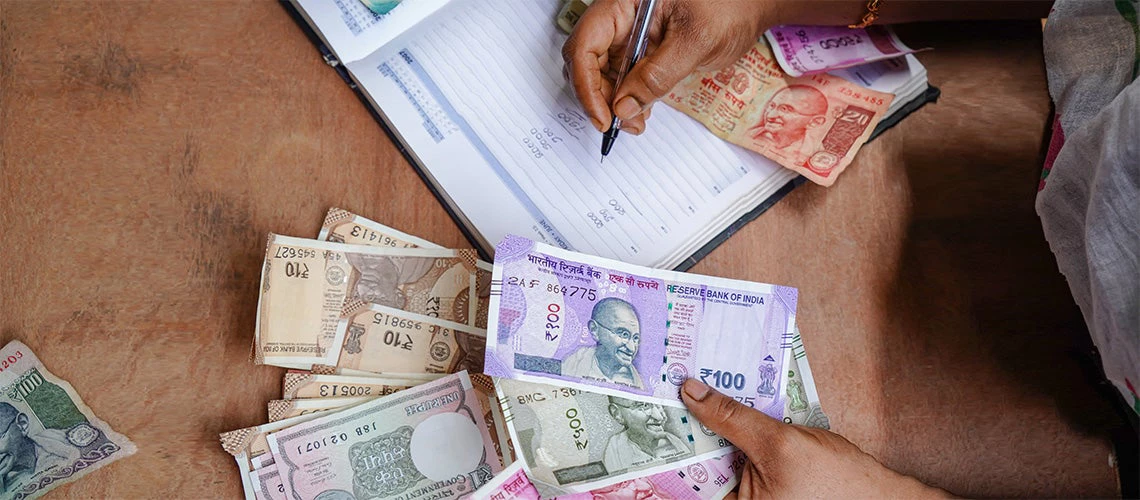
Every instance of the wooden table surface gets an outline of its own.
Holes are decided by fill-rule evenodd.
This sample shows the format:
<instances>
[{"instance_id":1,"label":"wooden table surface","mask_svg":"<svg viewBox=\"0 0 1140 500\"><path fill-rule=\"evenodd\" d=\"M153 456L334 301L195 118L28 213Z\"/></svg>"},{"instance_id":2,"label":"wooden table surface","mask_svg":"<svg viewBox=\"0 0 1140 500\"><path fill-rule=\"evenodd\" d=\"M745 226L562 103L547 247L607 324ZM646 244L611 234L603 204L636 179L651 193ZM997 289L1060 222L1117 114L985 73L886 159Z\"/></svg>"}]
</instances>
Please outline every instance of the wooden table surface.
<instances>
[{"instance_id":1,"label":"wooden table surface","mask_svg":"<svg viewBox=\"0 0 1140 500\"><path fill-rule=\"evenodd\" d=\"M282 370L249 363L259 274L266 232L313 237L330 205L344 207L447 246L467 246L459 230L345 84L324 64L300 30L276 2L0 1L0 256L0 334L30 345L54 373L70 381L96 413L136 442L140 452L56 492L71 497L239 497L236 464L218 445L218 433L264 422L267 401L279 396ZM834 187L802 186L707 257L693 272L798 286L801 325L823 403L835 429L891 467L963 496L1108 496L1118 494L1106 427L1115 423L1108 403L1094 394L1095 378L1076 361L1088 351L1085 327L1042 235L1033 206L1050 106L1044 79L1039 22L917 27L913 35L938 49L920 57L944 95L868 146Z\"/></svg>"}]
</instances>

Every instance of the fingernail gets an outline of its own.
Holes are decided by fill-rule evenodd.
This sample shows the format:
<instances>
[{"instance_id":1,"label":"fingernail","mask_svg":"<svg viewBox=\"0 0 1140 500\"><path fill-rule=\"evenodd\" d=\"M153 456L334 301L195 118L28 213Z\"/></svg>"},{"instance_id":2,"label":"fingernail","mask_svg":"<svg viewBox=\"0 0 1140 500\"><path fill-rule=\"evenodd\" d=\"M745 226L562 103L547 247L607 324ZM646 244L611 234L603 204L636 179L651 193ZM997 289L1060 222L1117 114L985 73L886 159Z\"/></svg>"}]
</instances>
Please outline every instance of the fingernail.
<instances>
[{"instance_id":1,"label":"fingernail","mask_svg":"<svg viewBox=\"0 0 1140 500\"><path fill-rule=\"evenodd\" d=\"M690 379L685 382L683 389L686 394L692 399L699 402L705 400L712 390L710 386L696 379Z\"/></svg>"},{"instance_id":2,"label":"fingernail","mask_svg":"<svg viewBox=\"0 0 1140 500\"><path fill-rule=\"evenodd\" d=\"M569 81L570 79L569 69L567 65L564 64L562 68L562 74L565 80Z\"/></svg>"},{"instance_id":3,"label":"fingernail","mask_svg":"<svg viewBox=\"0 0 1140 500\"><path fill-rule=\"evenodd\" d=\"M614 110L616 115L623 120L630 120L637 116L641 111L641 105L632 96L628 96L621 99L616 105Z\"/></svg>"},{"instance_id":4,"label":"fingernail","mask_svg":"<svg viewBox=\"0 0 1140 500\"><path fill-rule=\"evenodd\" d=\"M606 128L603 128L604 126L602 122L595 118L591 118L591 121L594 127L600 132L606 132Z\"/></svg>"}]
</instances>

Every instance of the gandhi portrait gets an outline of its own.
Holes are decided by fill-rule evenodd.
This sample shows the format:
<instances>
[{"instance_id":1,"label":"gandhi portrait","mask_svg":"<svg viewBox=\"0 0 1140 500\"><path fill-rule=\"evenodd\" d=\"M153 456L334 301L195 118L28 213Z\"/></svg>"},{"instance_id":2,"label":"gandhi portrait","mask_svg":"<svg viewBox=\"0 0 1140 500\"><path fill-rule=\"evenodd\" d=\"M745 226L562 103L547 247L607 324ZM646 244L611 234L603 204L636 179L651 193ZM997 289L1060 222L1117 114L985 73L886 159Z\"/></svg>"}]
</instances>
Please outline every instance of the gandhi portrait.
<instances>
[{"instance_id":1,"label":"gandhi portrait","mask_svg":"<svg viewBox=\"0 0 1140 500\"><path fill-rule=\"evenodd\" d=\"M610 396L608 408L610 415L622 426L622 430L610 437L603 452L603 464L610 473L662 462L670 458L686 454L691 451L684 440L670 432L664 427L669 417L661 405L624 399Z\"/></svg>"},{"instance_id":2,"label":"gandhi portrait","mask_svg":"<svg viewBox=\"0 0 1140 500\"><path fill-rule=\"evenodd\" d=\"M12 492L39 469L45 469L49 463L78 458L79 449L67 443L62 431L46 430L34 436L30 435L30 424L28 416L20 412L12 404L0 402L0 492ZM53 431L60 436L52 436Z\"/></svg>"},{"instance_id":3,"label":"gandhi portrait","mask_svg":"<svg viewBox=\"0 0 1140 500\"><path fill-rule=\"evenodd\" d=\"M791 85L775 93L769 100L758 123L748 131L753 139L767 142L777 150L787 150L792 153L798 152L809 130L825 124L828 105L827 97L815 88L805 85Z\"/></svg>"},{"instance_id":4,"label":"gandhi portrait","mask_svg":"<svg viewBox=\"0 0 1140 500\"><path fill-rule=\"evenodd\" d=\"M596 380L602 380L639 389L643 387L641 378L634 364L640 341L640 321L636 309L627 301L613 297L603 299L594 305L588 325L589 331L596 344L592 346L580 348L573 352L562 361L562 374Z\"/></svg>"}]
</instances>

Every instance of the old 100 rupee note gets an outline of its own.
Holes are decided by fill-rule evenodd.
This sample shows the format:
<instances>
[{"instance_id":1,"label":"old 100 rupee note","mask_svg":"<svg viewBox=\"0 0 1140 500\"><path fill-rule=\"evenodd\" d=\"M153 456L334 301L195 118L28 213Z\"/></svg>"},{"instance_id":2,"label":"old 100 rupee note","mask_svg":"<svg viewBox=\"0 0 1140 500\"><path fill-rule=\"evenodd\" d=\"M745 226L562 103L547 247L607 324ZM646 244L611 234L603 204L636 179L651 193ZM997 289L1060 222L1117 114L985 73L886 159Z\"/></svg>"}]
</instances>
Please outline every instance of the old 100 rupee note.
<instances>
[{"instance_id":1,"label":"old 100 rupee note","mask_svg":"<svg viewBox=\"0 0 1140 500\"><path fill-rule=\"evenodd\" d=\"M338 412L323 414L315 419L269 435L268 441L284 486L290 497L302 500L321 498L402 498L410 500L464 497L488 481L502 468L486 425L478 396L466 372L461 372L436 381L390 395Z\"/></svg>"},{"instance_id":2,"label":"old 100 rupee note","mask_svg":"<svg viewBox=\"0 0 1140 500\"><path fill-rule=\"evenodd\" d=\"M0 497L8 499L36 498L57 487L76 480L97 469L135 453L136 447L128 438L114 431L87 407L71 385L50 373L29 347L18 341L12 341L0 349L0 430L0 492Z\"/></svg>"}]
</instances>

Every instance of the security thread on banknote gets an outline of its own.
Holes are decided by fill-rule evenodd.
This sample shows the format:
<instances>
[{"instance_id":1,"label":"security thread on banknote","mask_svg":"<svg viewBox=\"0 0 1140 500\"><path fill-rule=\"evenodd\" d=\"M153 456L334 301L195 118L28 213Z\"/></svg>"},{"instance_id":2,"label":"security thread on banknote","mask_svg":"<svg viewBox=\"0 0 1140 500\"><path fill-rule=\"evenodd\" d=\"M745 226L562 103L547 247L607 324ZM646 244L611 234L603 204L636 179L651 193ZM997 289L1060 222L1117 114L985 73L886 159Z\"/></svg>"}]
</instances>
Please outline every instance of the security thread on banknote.
<instances>
[{"instance_id":1,"label":"security thread on banknote","mask_svg":"<svg viewBox=\"0 0 1140 500\"><path fill-rule=\"evenodd\" d=\"M757 152L821 185L830 186L848 165L884 116L895 95L868 89L838 77L825 74L796 77L787 76L778 64L766 40L761 38L743 57L733 64L720 70L693 73L678 85L663 99L671 106L698 120L717 136L727 141Z\"/></svg>"},{"instance_id":2,"label":"security thread on banknote","mask_svg":"<svg viewBox=\"0 0 1140 500\"><path fill-rule=\"evenodd\" d=\"M399 373L453 373L463 370L482 374L486 341L486 330L377 304L360 304L354 309L345 311L346 316L338 324L334 344L342 346L339 352L331 350L327 362L339 368L372 372L380 374Z\"/></svg>"},{"instance_id":3,"label":"security thread on banknote","mask_svg":"<svg viewBox=\"0 0 1140 500\"><path fill-rule=\"evenodd\" d=\"M97 469L135 453L136 447L128 438L114 431L87 407L69 383L51 374L29 347L18 341L12 341L0 349L0 430L0 492L0 498L36 498L59 486L76 480Z\"/></svg>"},{"instance_id":4,"label":"security thread on banknote","mask_svg":"<svg viewBox=\"0 0 1140 500\"><path fill-rule=\"evenodd\" d=\"M255 362L305 370L315 364L326 364L329 349L333 347L338 323L344 308L373 303L467 324L474 320L476 303L475 252L468 250L401 248L383 248L326 242L270 234L264 261L255 334Z\"/></svg>"},{"instance_id":5,"label":"security thread on banknote","mask_svg":"<svg viewBox=\"0 0 1140 500\"><path fill-rule=\"evenodd\" d=\"M797 300L796 288L657 270L562 250L516 236L508 236L498 245L494 276L500 293L491 295L494 314L489 327L485 371L492 376L555 384L683 408L678 389L687 378L698 378L728 395L775 418L782 418L784 381L783 368L789 355Z\"/></svg>"}]
</instances>

